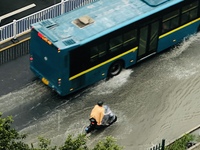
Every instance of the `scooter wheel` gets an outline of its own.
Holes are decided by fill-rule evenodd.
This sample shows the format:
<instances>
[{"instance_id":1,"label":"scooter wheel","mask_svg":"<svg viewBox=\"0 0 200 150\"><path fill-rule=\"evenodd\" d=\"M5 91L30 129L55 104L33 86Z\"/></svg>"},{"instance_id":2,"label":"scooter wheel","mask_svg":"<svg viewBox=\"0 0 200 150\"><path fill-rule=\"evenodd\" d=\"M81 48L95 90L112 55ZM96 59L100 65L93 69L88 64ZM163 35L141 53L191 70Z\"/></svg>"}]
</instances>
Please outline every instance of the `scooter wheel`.
<instances>
[{"instance_id":1,"label":"scooter wheel","mask_svg":"<svg viewBox=\"0 0 200 150\"><path fill-rule=\"evenodd\" d=\"M87 126L85 129L86 134L89 133L89 128Z\"/></svg>"},{"instance_id":2,"label":"scooter wheel","mask_svg":"<svg viewBox=\"0 0 200 150\"><path fill-rule=\"evenodd\" d=\"M115 118L114 122L118 121L117 120L117 116L115 116Z\"/></svg>"}]
</instances>

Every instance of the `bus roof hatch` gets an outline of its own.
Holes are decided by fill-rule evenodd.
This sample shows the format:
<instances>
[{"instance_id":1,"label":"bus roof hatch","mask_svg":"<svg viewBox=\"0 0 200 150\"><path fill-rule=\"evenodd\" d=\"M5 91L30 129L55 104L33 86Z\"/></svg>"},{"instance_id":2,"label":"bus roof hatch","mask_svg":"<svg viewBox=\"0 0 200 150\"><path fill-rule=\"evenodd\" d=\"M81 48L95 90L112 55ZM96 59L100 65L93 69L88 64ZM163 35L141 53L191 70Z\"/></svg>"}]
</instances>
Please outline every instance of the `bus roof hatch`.
<instances>
[{"instance_id":1,"label":"bus roof hatch","mask_svg":"<svg viewBox=\"0 0 200 150\"><path fill-rule=\"evenodd\" d=\"M84 16L82 16L77 19L76 19L72 22L79 27L82 28L94 22L94 20L90 17L86 15Z\"/></svg>"}]
</instances>

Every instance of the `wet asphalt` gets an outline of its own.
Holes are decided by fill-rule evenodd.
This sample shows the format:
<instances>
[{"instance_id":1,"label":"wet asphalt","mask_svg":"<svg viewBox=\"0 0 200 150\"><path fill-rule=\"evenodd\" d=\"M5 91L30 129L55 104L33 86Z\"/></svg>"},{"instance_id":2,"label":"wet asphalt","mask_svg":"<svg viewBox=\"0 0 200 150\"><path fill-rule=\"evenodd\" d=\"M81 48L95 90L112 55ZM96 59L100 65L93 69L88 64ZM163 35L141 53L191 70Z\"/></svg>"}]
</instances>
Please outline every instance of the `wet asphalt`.
<instances>
[{"instance_id":1,"label":"wet asphalt","mask_svg":"<svg viewBox=\"0 0 200 150\"><path fill-rule=\"evenodd\" d=\"M24 87L26 85L32 81L33 81L36 79L33 73L30 71L29 66L29 55L26 55L11 61L7 63L1 65L0 68L0 94L1 96L20 89Z\"/></svg>"}]
</instances>

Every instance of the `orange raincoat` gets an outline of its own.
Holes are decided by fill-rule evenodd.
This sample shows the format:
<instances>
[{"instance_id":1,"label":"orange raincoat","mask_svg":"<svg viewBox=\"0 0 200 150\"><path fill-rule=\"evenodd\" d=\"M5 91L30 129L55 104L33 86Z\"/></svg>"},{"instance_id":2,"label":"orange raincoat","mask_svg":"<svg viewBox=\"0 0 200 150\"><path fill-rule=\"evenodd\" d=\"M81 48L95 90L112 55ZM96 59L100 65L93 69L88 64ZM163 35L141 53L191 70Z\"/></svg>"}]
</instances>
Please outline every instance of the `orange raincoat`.
<instances>
[{"instance_id":1,"label":"orange raincoat","mask_svg":"<svg viewBox=\"0 0 200 150\"><path fill-rule=\"evenodd\" d=\"M94 118L97 122L97 125L101 125L102 120L104 116L104 111L105 111L104 107L98 106L100 105L95 105L91 112L90 117L90 118Z\"/></svg>"}]
</instances>

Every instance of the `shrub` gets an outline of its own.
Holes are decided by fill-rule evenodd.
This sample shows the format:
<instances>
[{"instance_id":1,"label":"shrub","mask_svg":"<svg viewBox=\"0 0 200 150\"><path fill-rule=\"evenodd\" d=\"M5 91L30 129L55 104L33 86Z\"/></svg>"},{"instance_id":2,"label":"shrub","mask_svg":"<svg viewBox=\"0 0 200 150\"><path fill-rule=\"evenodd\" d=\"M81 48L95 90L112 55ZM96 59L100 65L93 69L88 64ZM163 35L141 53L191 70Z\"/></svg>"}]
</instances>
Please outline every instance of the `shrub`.
<instances>
[{"instance_id":1,"label":"shrub","mask_svg":"<svg viewBox=\"0 0 200 150\"><path fill-rule=\"evenodd\" d=\"M13 123L12 117L11 116L5 117L7 118L2 118L2 113L0 113L0 150L58 150L56 149L63 150L89 150L89 149L86 144L87 144L87 138L85 134L80 134L76 137L71 136L73 135L68 135L68 136L63 146L57 147L58 146L51 147L51 141L48 139L47 139L40 137L37 139L39 140L38 144L38 148L35 148L32 143L31 146L23 142L23 139L25 139L27 135L25 134L20 134L13 128L11 128L11 124ZM114 138L112 137L107 137L107 138L97 143L97 145L91 150L122 150L122 147L118 146L115 142Z\"/></svg>"},{"instance_id":2,"label":"shrub","mask_svg":"<svg viewBox=\"0 0 200 150\"><path fill-rule=\"evenodd\" d=\"M182 137L171 144L167 146L166 146L165 150L185 150L188 148L186 146L188 142L193 141L195 137L193 136L195 135L187 134L183 136Z\"/></svg>"}]
</instances>

